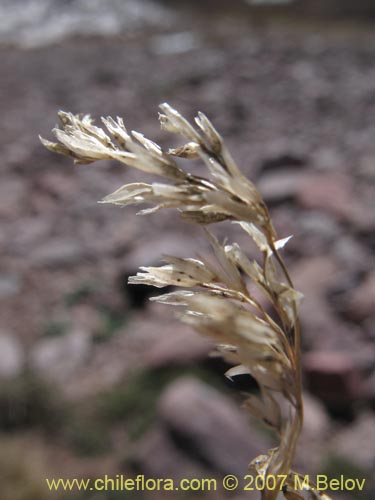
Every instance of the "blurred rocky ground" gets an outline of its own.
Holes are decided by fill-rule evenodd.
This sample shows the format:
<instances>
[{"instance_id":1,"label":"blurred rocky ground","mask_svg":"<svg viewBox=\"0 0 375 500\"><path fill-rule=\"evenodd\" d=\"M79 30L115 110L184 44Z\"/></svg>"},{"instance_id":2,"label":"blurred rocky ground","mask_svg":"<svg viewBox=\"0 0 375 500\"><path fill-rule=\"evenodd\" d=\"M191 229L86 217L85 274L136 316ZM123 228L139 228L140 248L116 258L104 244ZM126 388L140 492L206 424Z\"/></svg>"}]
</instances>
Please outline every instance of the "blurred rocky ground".
<instances>
[{"instance_id":1,"label":"blurred rocky ground","mask_svg":"<svg viewBox=\"0 0 375 500\"><path fill-rule=\"evenodd\" d=\"M362 20L375 17L375 6L371 0L361 0L357 2L350 0L234 0L229 3L225 0L204 0L203 2L195 0L2 0L0 7L0 43L24 47L42 46L74 36L88 36L92 35L111 36L147 28L166 28L181 18L181 8L198 8L213 11L239 12L244 13L251 11L252 15L266 14L277 15L311 15L320 18L353 18Z\"/></svg>"},{"instance_id":2,"label":"blurred rocky ground","mask_svg":"<svg viewBox=\"0 0 375 500\"><path fill-rule=\"evenodd\" d=\"M226 472L245 476L248 461L274 444L275 439L239 410L243 391L255 389L250 379L234 383L224 380L225 363L209 355L211 346L173 318L173 310L147 302L157 291L125 284L140 265L160 263L162 253L188 257L208 250L200 229L181 224L174 213L136 218L136 210L97 205L97 201L121 185L147 177L110 162L74 167L68 159L52 155L39 144L38 133L49 139L58 109L99 116L124 116L126 124L165 146L178 146L177 139L159 131L156 106L166 100L191 118L198 109L204 111L219 129L244 172L256 182L269 205L280 236L294 235L285 252L296 287L306 295L301 309L306 420L295 468L304 473L367 477L365 493L338 494L335 498L373 498L369 475L374 463L374 268L373 264L375 132L374 117L374 38L371 2L289 2L286 7L270 2L184 2L52 0L2 1L0 5L0 142L1 160L0 207L0 433L0 478L4 500L43 500L51 497L44 484L45 476L69 477L143 473L149 476L222 477ZM255 252L244 236L227 224L214 228L217 234ZM89 492L73 498L109 500L123 498L123 492L97 496ZM224 492L218 492L201 498L224 498ZM246 498L239 490L234 498ZM126 498L144 498L141 493Z\"/></svg>"},{"instance_id":3,"label":"blurred rocky ground","mask_svg":"<svg viewBox=\"0 0 375 500\"><path fill-rule=\"evenodd\" d=\"M172 10L149 0L108 0L104 1L100 0L3 0L0 6L0 42L23 47L43 46L73 36L86 36L90 35L111 36L150 26L159 28L171 23L174 18Z\"/></svg>"}]
</instances>

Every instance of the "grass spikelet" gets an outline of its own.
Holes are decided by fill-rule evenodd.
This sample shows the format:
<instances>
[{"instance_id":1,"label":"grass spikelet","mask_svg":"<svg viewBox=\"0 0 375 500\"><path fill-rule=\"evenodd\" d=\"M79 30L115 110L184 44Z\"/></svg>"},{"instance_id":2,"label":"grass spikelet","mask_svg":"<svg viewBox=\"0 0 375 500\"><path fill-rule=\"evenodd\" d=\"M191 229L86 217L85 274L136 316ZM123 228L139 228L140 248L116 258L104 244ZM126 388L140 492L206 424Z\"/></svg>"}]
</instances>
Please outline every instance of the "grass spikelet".
<instances>
[{"instance_id":1,"label":"grass spikelet","mask_svg":"<svg viewBox=\"0 0 375 500\"><path fill-rule=\"evenodd\" d=\"M134 284L146 284L161 288L171 285L183 288L151 299L182 308L181 320L190 325L201 334L214 340L221 355L234 365L225 375L230 378L246 372L255 378L260 388L259 395L251 395L245 402L245 407L279 436L279 446L251 461L250 467L261 476L288 477L281 491L286 499L300 500L306 494L311 498L329 500L325 494L317 491L314 484L304 483L305 492L294 490L296 474L292 470L292 463L303 422L303 409L300 358L300 333L298 306L302 296L294 287L280 252L290 238L278 239L267 208L255 185L241 173L216 129L203 113L199 113L195 120L197 128L166 102L160 106L159 120L163 129L186 138L186 144L179 148L164 151L155 143L137 132L128 133L121 118L102 118L104 129L95 126L89 115L75 116L70 113L59 112L61 127L53 130L57 143L40 139L45 147L57 153L73 157L75 163L89 163L102 159L114 159L131 167L163 178L163 182L126 184L101 201L122 206L144 204L152 205L139 213L148 214L164 208L175 208L183 219L204 226L225 220L234 222L254 241L259 251L259 259L251 262L238 244L221 244L209 230L204 231L216 258L216 264L192 258L163 257L166 263L159 267L144 267L128 281ZM180 158L200 158L207 169L207 176L197 176L181 168L176 162ZM272 306L277 318L273 319L249 289L252 282ZM275 488L262 490L262 500L276 500L281 488L281 481Z\"/></svg>"}]
</instances>

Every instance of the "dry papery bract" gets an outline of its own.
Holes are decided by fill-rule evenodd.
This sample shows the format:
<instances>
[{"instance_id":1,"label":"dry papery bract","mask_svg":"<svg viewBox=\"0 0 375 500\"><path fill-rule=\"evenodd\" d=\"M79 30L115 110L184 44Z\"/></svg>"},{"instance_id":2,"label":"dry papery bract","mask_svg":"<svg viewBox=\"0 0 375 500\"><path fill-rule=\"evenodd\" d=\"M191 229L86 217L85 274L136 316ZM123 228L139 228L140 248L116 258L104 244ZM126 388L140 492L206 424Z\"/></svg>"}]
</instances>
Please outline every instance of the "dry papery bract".
<instances>
[{"instance_id":1,"label":"dry papery bract","mask_svg":"<svg viewBox=\"0 0 375 500\"><path fill-rule=\"evenodd\" d=\"M300 330L297 308L302 296L294 287L279 252L290 238L278 239L267 208L255 185L242 174L213 125L203 113L198 113L194 126L168 104L160 104L159 120L164 130L182 136L186 142L182 147L166 151L137 131L128 132L121 118L102 118L104 128L96 127L89 115L79 116L63 112L59 113L61 126L52 130L58 141L54 143L41 138L42 143L52 151L73 157L76 164L85 164L104 159L113 159L144 172L160 176L162 181L149 184L143 182L126 184L101 201L122 206L147 203L152 207L141 210L139 214L149 214L164 208L175 208L183 219L204 226L225 220L231 220L254 241L259 251L259 260L250 260L238 244L221 244L211 232L204 228L204 232L213 250L216 264L202 259L164 256L165 265L158 267L142 267L140 272L128 280L134 284L147 284L160 288L172 285L183 289L152 298L161 303L182 307L180 318L204 336L213 339L220 354L234 365L226 374L230 378L240 374L250 374L258 383L259 393L248 397L244 405L257 418L273 429L279 438L279 446L252 460L250 467L264 477L267 488L261 492L262 500L274 500L282 493L287 500L307 498L328 500L328 496L316 490L314 484L303 483L302 491L295 490L297 474L290 470L303 420L300 365ZM192 175L175 161L179 158L200 158L207 168L207 176ZM273 307L275 314L271 316L250 290L250 284L254 285ZM266 479L270 476L277 479L277 485ZM283 476L287 478L280 494Z\"/></svg>"}]
</instances>

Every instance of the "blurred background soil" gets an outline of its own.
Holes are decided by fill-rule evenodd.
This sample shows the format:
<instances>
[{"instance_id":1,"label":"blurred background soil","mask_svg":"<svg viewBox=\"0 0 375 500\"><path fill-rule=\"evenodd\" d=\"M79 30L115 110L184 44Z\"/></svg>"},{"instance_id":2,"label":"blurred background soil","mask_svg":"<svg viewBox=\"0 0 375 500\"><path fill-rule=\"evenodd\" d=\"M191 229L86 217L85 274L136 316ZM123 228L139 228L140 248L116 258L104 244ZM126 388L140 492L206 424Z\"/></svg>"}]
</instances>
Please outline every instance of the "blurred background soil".
<instances>
[{"instance_id":1,"label":"blurred background soil","mask_svg":"<svg viewBox=\"0 0 375 500\"><path fill-rule=\"evenodd\" d=\"M166 1L2 0L0 7L0 140L1 162L0 205L0 465L1 499L10 500L147 498L142 492L50 493L45 486L44 477L94 477L144 474L148 477L220 477L231 472L244 477L250 459L274 445L275 438L240 410L243 391L255 389L252 380L226 381L222 373L229 367L209 354L211 346L176 320L169 308L147 302L156 290L127 286L127 278L141 265L158 264L163 253L189 257L208 250L201 230L181 222L173 212L138 218L135 210L96 204L99 199L127 182L154 179L111 162L75 167L68 159L51 154L39 144L38 133L49 139L60 109L94 116L123 115L127 126L170 148L179 144L177 139L159 131L157 105L166 100L190 118L200 109L212 119L244 172L255 181L269 205L280 237L294 235L285 253L296 287L306 295L301 309L306 421L294 468L304 474L368 478L364 492L336 493L335 498L374 498L370 475L374 462L374 280L373 249L375 140L374 110L374 8L372 2L338 1L253 2L237 1ZM245 237L226 224L213 230L248 249ZM214 494L194 493L193 498L259 498L240 491L231 496L219 490ZM152 493L152 498L182 498L181 494Z\"/></svg>"}]
</instances>

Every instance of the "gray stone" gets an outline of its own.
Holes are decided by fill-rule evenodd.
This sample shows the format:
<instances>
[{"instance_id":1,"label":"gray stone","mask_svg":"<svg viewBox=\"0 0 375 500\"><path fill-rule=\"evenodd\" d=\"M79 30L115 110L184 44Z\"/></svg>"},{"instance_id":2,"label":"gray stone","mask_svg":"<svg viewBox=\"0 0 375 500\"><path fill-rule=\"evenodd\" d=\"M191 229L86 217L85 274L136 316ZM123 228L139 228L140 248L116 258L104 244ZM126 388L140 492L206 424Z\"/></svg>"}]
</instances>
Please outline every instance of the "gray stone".
<instances>
[{"instance_id":1,"label":"gray stone","mask_svg":"<svg viewBox=\"0 0 375 500\"><path fill-rule=\"evenodd\" d=\"M314 351L333 350L347 350L352 352L358 340L360 333L358 329L355 325L349 325L345 322L337 318L333 311L328 307L326 302L323 297L319 298L313 296L304 301L300 309L300 316L302 328L302 337L304 346Z\"/></svg>"},{"instance_id":2,"label":"gray stone","mask_svg":"<svg viewBox=\"0 0 375 500\"><path fill-rule=\"evenodd\" d=\"M280 202L292 199L295 197L300 187L305 180L308 174L304 172L299 172L294 169L287 170L286 168L281 171L275 172L263 175L258 184L259 191L267 202Z\"/></svg>"},{"instance_id":3,"label":"gray stone","mask_svg":"<svg viewBox=\"0 0 375 500\"><path fill-rule=\"evenodd\" d=\"M73 239L68 239L54 238L46 241L32 252L30 258L34 265L45 267L63 267L75 264L80 261L83 257L87 256L87 252L77 240Z\"/></svg>"},{"instance_id":4,"label":"gray stone","mask_svg":"<svg viewBox=\"0 0 375 500\"><path fill-rule=\"evenodd\" d=\"M353 238L348 236L344 236L338 239L333 247L334 254L337 258L340 267L345 268L347 272L369 271L372 267L372 258L368 250Z\"/></svg>"},{"instance_id":5,"label":"gray stone","mask_svg":"<svg viewBox=\"0 0 375 500\"><path fill-rule=\"evenodd\" d=\"M3 299L12 297L16 295L20 292L22 283L21 284L21 279L19 275L15 274L9 274L0 274L0 298Z\"/></svg>"},{"instance_id":6,"label":"gray stone","mask_svg":"<svg viewBox=\"0 0 375 500\"><path fill-rule=\"evenodd\" d=\"M178 480L185 478L190 478L207 477L207 472L191 459L174 443L167 431L163 426L159 425L144 435L142 439L137 442L135 457L137 464L143 473L149 477L169 477Z\"/></svg>"},{"instance_id":7,"label":"gray stone","mask_svg":"<svg viewBox=\"0 0 375 500\"><path fill-rule=\"evenodd\" d=\"M304 210L300 212L300 217L294 221L294 226L289 232L295 236L291 244L294 244L297 252L302 252L305 257L310 256L314 258L318 255L324 255L331 250L332 246L340 239L342 230L336 218L331 214L318 210Z\"/></svg>"},{"instance_id":8,"label":"gray stone","mask_svg":"<svg viewBox=\"0 0 375 500\"><path fill-rule=\"evenodd\" d=\"M63 382L79 368L88 356L90 345L90 338L86 331L78 330L72 330L74 331L60 337L52 338L46 338L39 341L31 351L31 364L35 369L52 377L59 382Z\"/></svg>"},{"instance_id":9,"label":"gray stone","mask_svg":"<svg viewBox=\"0 0 375 500\"><path fill-rule=\"evenodd\" d=\"M375 425L375 419L373 413L367 412L359 416L353 425L345 428L336 435L331 444L331 452L340 457L345 459L348 463L353 463L358 467L366 471L373 471L373 467L375 462L375 449L374 445Z\"/></svg>"},{"instance_id":10,"label":"gray stone","mask_svg":"<svg viewBox=\"0 0 375 500\"><path fill-rule=\"evenodd\" d=\"M177 321L163 326L159 341L153 343L149 350L146 352L144 357L146 365L153 368L175 364L184 365L206 359L209 353L212 349L211 343L200 336L190 328L177 322Z\"/></svg>"},{"instance_id":11,"label":"gray stone","mask_svg":"<svg viewBox=\"0 0 375 500\"><path fill-rule=\"evenodd\" d=\"M301 439L310 439L320 435L322 437L327 436L331 428L331 423L327 412L323 404L315 397L310 394L305 392L303 395L304 409L304 422Z\"/></svg>"},{"instance_id":12,"label":"gray stone","mask_svg":"<svg viewBox=\"0 0 375 500\"><path fill-rule=\"evenodd\" d=\"M0 187L0 217L14 217L20 210L23 206L27 197L28 184L26 180L21 177L14 176L10 176L7 178L3 178Z\"/></svg>"},{"instance_id":13,"label":"gray stone","mask_svg":"<svg viewBox=\"0 0 375 500\"><path fill-rule=\"evenodd\" d=\"M95 0L79 0L62 2L61 0L13 0L0 3L0 40L20 46L33 47L52 43L73 35L114 35L120 33L124 30L131 31L141 26L164 25L172 19L170 9L146 0L109 0L105 3Z\"/></svg>"},{"instance_id":14,"label":"gray stone","mask_svg":"<svg viewBox=\"0 0 375 500\"><path fill-rule=\"evenodd\" d=\"M222 473L243 474L247 469L248 463L254 458L268 449L268 444L265 438L252 428L244 412L230 399L215 389L194 378L181 378L168 387L161 397L159 404L159 413L162 420L169 429L185 443L189 450L216 471Z\"/></svg>"},{"instance_id":15,"label":"gray stone","mask_svg":"<svg viewBox=\"0 0 375 500\"><path fill-rule=\"evenodd\" d=\"M200 40L198 39L197 35L192 32L185 32L173 33L155 36L151 40L151 44L150 48L153 53L158 55L183 54L199 48L200 44Z\"/></svg>"},{"instance_id":16,"label":"gray stone","mask_svg":"<svg viewBox=\"0 0 375 500\"><path fill-rule=\"evenodd\" d=\"M15 377L20 374L24 366L24 353L21 345L17 338L5 332L0 332L0 378L8 378Z\"/></svg>"},{"instance_id":17,"label":"gray stone","mask_svg":"<svg viewBox=\"0 0 375 500\"><path fill-rule=\"evenodd\" d=\"M330 418L323 404L315 397L308 393L304 392L303 396L304 410L304 421L302 431L297 449L296 462L298 462L298 470L308 470L310 474L319 473L323 458L326 453L326 440L329 439L332 429Z\"/></svg>"},{"instance_id":18,"label":"gray stone","mask_svg":"<svg viewBox=\"0 0 375 500\"><path fill-rule=\"evenodd\" d=\"M44 214L45 215L19 217L12 225L9 231L9 240L7 246L10 250L12 254L30 256L30 250L40 245L40 241L48 241L49 235L53 227L54 223L53 219Z\"/></svg>"},{"instance_id":19,"label":"gray stone","mask_svg":"<svg viewBox=\"0 0 375 500\"><path fill-rule=\"evenodd\" d=\"M304 239L311 236L319 238L326 242L332 242L336 240L340 233L340 228L335 219L328 214L315 211L310 211L305 213L304 213L300 220L301 236Z\"/></svg>"},{"instance_id":20,"label":"gray stone","mask_svg":"<svg viewBox=\"0 0 375 500\"><path fill-rule=\"evenodd\" d=\"M346 313L351 319L358 320L364 320L373 317L375 310L375 272L373 272L368 274L361 284L349 293L348 293L346 301Z\"/></svg>"}]
</instances>

